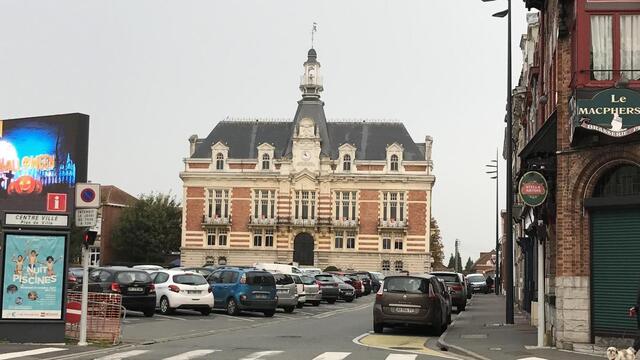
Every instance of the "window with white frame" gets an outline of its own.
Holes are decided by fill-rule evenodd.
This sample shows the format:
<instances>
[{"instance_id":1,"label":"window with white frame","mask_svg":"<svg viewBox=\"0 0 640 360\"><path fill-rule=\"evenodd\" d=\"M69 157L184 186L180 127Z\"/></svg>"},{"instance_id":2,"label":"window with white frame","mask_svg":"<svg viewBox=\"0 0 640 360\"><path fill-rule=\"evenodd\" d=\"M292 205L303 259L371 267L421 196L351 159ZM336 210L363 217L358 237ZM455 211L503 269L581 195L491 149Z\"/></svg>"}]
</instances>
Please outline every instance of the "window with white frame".
<instances>
[{"instance_id":1,"label":"window with white frame","mask_svg":"<svg viewBox=\"0 0 640 360\"><path fill-rule=\"evenodd\" d=\"M404 239L402 234L398 233L392 233L382 233L382 250L395 251L403 251L404 247Z\"/></svg>"},{"instance_id":2,"label":"window with white frame","mask_svg":"<svg viewBox=\"0 0 640 360\"><path fill-rule=\"evenodd\" d=\"M254 190L254 206L253 217L257 219L275 219L275 190L270 190L260 189L258 190Z\"/></svg>"},{"instance_id":3,"label":"window with white frame","mask_svg":"<svg viewBox=\"0 0 640 360\"><path fill-rule=\"evenodd\" d=\"M394 262L394 269L396 272L400 272L403 271L403 261L399 260L398 260Z\"/></svg>"},{"instance_id":4,"label":"window with white frame","mask_svg":"<svg viewBox=\"0 0 640 360\"><path fill-rule=\"evenodd\" d=\"M335 194L335 220L356 220L356 199L357 193L354 191L337 191Z\"/></svg>"},{"instance_id":5,"label":"window with white frame","mask_svg":"<svg viewBox=\"0 0 640 360\"><path fill-rule=\"evenodd\" d=\"M398 221L405 221L405 192L383 192L383 198L382 221L389 221L393 222Z\"/></svg>"},{"instance_id":6,"label":"window with white frame","mask_svg":"<svg viewBox=\"0 0 640 360\"><path fill-rule=\"evenodd\" d=\"M402 236L395 236L394 239L393 244L394 242L394 250L397 251L401 251L403 250L403 246L404 244Z\"/></svg>"},{"instance_id":7,"label":"window with white frame","mask_svg":"<svg viewBox=\"0 0 640 360\"><path fill-rule=\"evenodd\" d=\"M343 156L343 171L350 171L351 169L351 156L347 154Z\"/></svg>"},{"instance_id":8,"label":"window with white frame","mask_svg":"<svg viewBox=\"0 0 640 360\"><path fill-rule=\"evenodd\" d=\"M207 230L207 246L227 246L227 238L228 230L225 228L212 228Z\"/></svg>"},{"instance_id":9,"label":"window with white frame","mask_svg":"<svg viewBox=\"0 0 640 360\"><path fill-rule=\"evenodd\" d=\"M346 234L346 248L349 249L355 249L356 245L356 232L350 231L349 230Z\"/></svg>"},{"instance_id":10,"label":"window with white frame","mask_svg":"<svg viewBox=\"0 0 640 360\"><path fill-rule=\"evenodd\" d=\"M336 231L334 235L334 249L356 249L356 239L357 233L354 231Z\"/></svg>"},{"instance_id":11,"label":"window with white frame","mask_svg":"<svg viewBox=\"0 0 640 360\"><path fill-rule=\"evenodd\" d=\"M399 169L399 159L397 155L393 154L390 158L390 170L393 171L398 171Z\"/></svg>"},{"instance_id":12,"label":"window with white frame","mask_svg":"<svg viewBox=\"0 0 640 360\"><path fill-rule=\"evenodd\" d=\"M382 249L385 250L391 250L391 234L387 233L383 234L382 235Z\"/></svg>"},{"instance_id":13,"label":"window with white frame","mask_svg":"<svg viewBox=\"0 0 640 360\"><path fill-rule=\"evenodd\" d=\"M383 260L382 263L382 271L389 271L391 266L390 265L390 261L388 260Z\"/></svg>"},{"instance_id":14,"label":"window with white frame","mask_svg":"<svg viewBox=\"0 0 640 360\"><path fill-rule=\"evenodd\" d=\"M223 170L224 168L224 156L222 153L218 153L216 156L216 169L219 170Z\"/></svg>"},{"instance_id":15,"label":"window with white frame","mask_svg":"<svg viewBox=\"0 0 640 360\"><path fill-rule=\"evenodd\" d=\"M302 190L296 191L295 198L295 219L301 219L305 220L310 219L315 219L316 193L315 191L309 191Z\"/></svg>"},{"instance_id":16,"label":"window with white frame","mask_svg":"<svg viewBox=\"0 0 640 360\"><path fill-rule=\"evenodd\" d=\"M262 157L262 170L270 170L271 166L271 163L269 154L264 153Z\"/></svg>"},{"instance_id":17,"label":"window with white frame","mask_svg":"<svg viewBox=\"0 0 640 360\"><path fill-rule=\"evenodd\" d=\"M221 218L229 218L229 190L225 189L208 189L207 206L207 213L208 217L212 219Z\"/></svg>"},{"instance_id":18,"label":"window with white frame","mask_svg":"<svg viewBox=\"0 0 640 360\"><path fill-rule=\"evenodd\" d=\"M335 233L334 240L334 248L337 249L342 249L344 246L344 232L342 231L338 231Z\"/></svg>"},{"instance_id":19,"label":"window with white frame","mask_svg":"<svg viewBox=\"0 0 640 360\"><path fill-rule=\"evenodd\" d=\"M256 229L253 234L253 247L274 247L274 233L273 229Z\"/></svg>"}]
</instances>

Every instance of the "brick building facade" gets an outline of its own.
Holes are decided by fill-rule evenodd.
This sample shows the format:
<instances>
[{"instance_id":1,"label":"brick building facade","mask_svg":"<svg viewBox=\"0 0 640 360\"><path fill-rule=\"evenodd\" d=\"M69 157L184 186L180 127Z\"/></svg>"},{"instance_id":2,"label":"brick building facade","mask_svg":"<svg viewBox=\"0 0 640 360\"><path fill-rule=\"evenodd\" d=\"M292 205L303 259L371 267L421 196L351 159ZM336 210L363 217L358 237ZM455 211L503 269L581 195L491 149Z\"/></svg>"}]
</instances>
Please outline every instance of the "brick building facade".
<instances>
[{"instance_id":1,"label":"brick building facade","mask_svg":"<svg viewBox=\"0 0 640 360\"><path fill-rule=\"evenodd\" d=\"M526 5L541 11L528 17L528 31L521 40L524 62L519 84L513 91L514 179L515 184L525 172L536 171L544 176L548 184L549 194L544 204L536 207L527 206L518 198L514 207L516 226L513 240L517 247L516 279L523 278L518 295L526 311L536 299L538 291L544 291L546 342L566 349L593 343L602 345L622 342L635 335L636 321L627 316L627 309L635 304L640 278L640 265L636 265L640 256L640 138L636 132L640 129L640 13L640 1L566 0L525 0ZM538 272L544 272L544 287L536 281ZM537 268L538 257L544 257L544 269ZM538 242L544 243L544 253L536 251Z\"/></svg>"},{"instance_id":2,"label":"brick building facade","mask_svg":"<svg viewBox=\"0 0 640 360\"><path fill-rule=\"evenodd\" d=\"M435 180L431 158L432 138L427 136L424 143L415 143L402 123L390 122L327 122L320 96L323 87L316 50L310 49L299 88L303 93L292 121L228 120L219 122L206 138L190 137L190 155L185 160L185 170L179 174L184 185L183 225L181 259L184 265L201 265L205 263L252 264L256 262L291 262L323 268L329 266L390 272L397 271L424 272L430 270L432 261L429 251L431 192Z\"/></svg>"}]
</instances>

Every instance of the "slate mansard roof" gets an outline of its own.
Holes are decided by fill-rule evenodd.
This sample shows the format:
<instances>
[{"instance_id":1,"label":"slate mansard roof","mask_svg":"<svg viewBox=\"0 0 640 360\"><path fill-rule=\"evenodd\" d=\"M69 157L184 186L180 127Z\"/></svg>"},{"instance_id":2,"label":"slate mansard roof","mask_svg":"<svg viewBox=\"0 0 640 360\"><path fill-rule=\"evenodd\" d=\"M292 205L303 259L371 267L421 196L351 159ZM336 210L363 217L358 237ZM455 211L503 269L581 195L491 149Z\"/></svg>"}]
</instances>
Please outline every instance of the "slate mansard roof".
<instances>
[{"instance_id":1,"label":"slate mansard roof","mask_svg":"<svg viewBox=\"0 0 640 360\"><path fill-rule=\"evenodd\" d=\"M333 159L337 159L339 154L338 148L346 142L356 147L356 159L365 160L386 160L386 147L394 143L401 144L404 148L403 158L408 161L425 160L423 145L415 143L402 123L396 122L361 122L325 122L328 140L322 140L322 153ZM194 153L190 158L212 158L211 146L220 141L230 148L228 158L233 159L256 159L258 151L257 147L265 142L275 146L275 158L289 157L291 150L291 140L294 129L294 122L254 121L220 121L206 138L199 140Z\"/></svg>"}]
</instances>

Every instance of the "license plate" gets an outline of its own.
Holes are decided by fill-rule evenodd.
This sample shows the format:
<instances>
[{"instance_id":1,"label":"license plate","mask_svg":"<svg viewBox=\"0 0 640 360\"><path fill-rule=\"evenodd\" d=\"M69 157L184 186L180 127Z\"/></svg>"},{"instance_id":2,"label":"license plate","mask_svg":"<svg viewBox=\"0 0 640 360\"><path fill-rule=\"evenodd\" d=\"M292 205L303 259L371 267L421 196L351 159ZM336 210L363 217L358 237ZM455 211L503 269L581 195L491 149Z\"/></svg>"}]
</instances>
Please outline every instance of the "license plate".
<instances>
[{"instance_id":1,"label":"license plate","mask_svg":"<svg viewBox=\"0 0 640 360\"><path fill-rule=\"evenodd\" d=\"M144 289L140 287L129 287L128 290L130 292L140 292L144 291Z\"/></svg>"},{"instance_id":2,"label":"license plate","mask_svg":"<svg viewBox=\"0 0 640 360\"><path fill-rule=\"evenodd\" d=\"M200 294L201 292L202 291L196 290L187 290L187 294Z\"/></svg>"},{"instance_id":3,"label":"license plate","mask_svg":"<svg viewBox=\"0 0 640 360\"><path fill-rule=\"evenodd\" d=\"M255 297L257 299L266 299L269 297L265 294L256 294Z\"/></svg>"},{"instance_id":4,"label":"license plate","mask_svg":"<svg viewBox=\"0 0 640 360\"><path fill-rule=\"evenodd\" d=\"M393 310L391 311L398 313L416 313L418 309L412 308L395 307L391 309Z\"/></svg>"}]
</instances>

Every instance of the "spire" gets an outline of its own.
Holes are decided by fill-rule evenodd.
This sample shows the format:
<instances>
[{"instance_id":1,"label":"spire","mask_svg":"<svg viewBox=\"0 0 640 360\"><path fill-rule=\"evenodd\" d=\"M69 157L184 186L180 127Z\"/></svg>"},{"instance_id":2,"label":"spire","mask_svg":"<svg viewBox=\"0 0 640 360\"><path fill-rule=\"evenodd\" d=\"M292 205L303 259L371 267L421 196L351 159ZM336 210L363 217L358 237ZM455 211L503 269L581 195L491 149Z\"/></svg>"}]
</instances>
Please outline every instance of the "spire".
<instances>
[{"instance_id":1,"label":"spire","mask_svg":"<svg viewBox=\"0 0 640 360\"><path fill-rule=\"evenodd\" d=\"M320 64L317 60L317 51L312 47L308 52L308 56L307 61L304 62L304 73L301 78L300 90L302 91L303 98L311 98L320 99L320 92L323 92L322 78L320 74Z\"/></svg>"}]
</instances>

